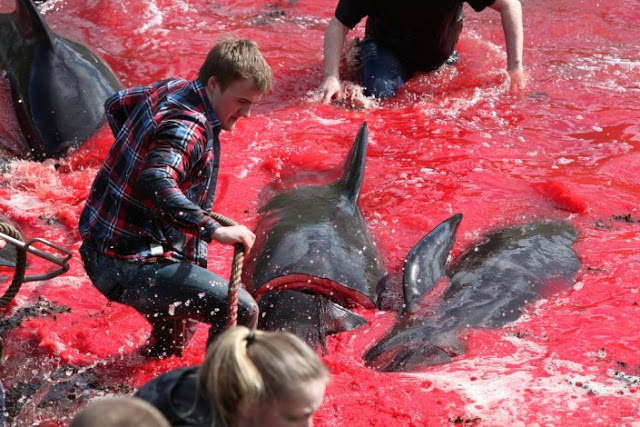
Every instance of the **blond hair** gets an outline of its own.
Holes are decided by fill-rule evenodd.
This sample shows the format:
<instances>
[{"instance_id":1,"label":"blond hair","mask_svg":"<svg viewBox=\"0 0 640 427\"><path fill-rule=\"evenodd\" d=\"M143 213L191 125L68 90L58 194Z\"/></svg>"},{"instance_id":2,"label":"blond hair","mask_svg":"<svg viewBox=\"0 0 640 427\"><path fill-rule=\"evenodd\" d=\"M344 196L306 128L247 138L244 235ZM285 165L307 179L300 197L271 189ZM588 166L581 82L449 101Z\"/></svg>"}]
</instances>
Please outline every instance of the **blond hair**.
<instances>
[{"instance_id":1,"label":"blond hair","mask_svg":"<svg viewBox=\"0 0 640 427\"><path fill-rule=\"evenodd\" d=\"M69 427L93 427L97 426L106 427L171 427L168 421L159 410L149 403L137 397L108 397L91 402L73 418Z\"/></svg>"},{"instance_id":2,"label":"blond hair","mask_svg":"<svg viewBox=\"0 0 640 427\"><path fill-rule=\"evenodd\" d=\"M198 76L203 85L207 85L210 77L214 77L223 92L234 80L252 79L256 88L263 93L271 91L273 75L270 67L259 50L255 42L247 39L235 38L222 38L210 51L200 69Z\"/></svg>"},{"instance_id":3,"label":"blond hair","mask_svg":"<svg viewBox=\"0 0 640 427\"><path fill-rule=\"evenodd\" d=\"M252 331L243 326L237 326L226 331L210 346L198 373L199 386L208 392L209 398L219 417L227 427L235 417L241 401L251 406L258 404L270 403L278 399L285 399L297 393L300 387L311 381L318 380L328 380L329 372L317 353L298 337L287 332Z\"/></svg>"}]
</instances>

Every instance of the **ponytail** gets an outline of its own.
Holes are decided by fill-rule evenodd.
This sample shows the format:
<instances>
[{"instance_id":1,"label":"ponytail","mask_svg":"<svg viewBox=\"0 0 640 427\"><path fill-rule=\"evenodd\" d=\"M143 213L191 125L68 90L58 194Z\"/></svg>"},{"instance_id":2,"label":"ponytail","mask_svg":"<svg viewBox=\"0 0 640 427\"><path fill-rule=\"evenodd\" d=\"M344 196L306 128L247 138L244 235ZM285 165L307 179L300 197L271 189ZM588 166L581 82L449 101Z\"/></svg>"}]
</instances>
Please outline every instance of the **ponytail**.
<instances>
[{"instance_id":1,"label":"ponytail","mask_svg":"<svg viewBox=\"0 0 640 427\"><path fill-rule=\"evenodd\" d=\"M315 351L295 335L285 332L252 331L242 325L224 331L209 348L203 364L199 368L198 379L201 389L206 390L213 408L225 426L229 426L236 415L240 405L258 405L294 395L300 387L310 381L328 378L329 374L326 367Z\"/></svg>"}]
</instances>

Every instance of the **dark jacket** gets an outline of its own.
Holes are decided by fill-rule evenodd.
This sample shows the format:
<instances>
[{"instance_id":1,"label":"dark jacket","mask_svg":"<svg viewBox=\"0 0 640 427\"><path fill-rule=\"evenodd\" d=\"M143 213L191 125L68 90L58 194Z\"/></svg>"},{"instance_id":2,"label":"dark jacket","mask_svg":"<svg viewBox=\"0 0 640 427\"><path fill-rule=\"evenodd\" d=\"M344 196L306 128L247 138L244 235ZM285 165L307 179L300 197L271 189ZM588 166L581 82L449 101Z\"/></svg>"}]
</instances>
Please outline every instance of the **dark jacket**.
<instances>
[{"instance_id":1,"label":"dark jacket","mask_svg":"<svg viewBox=\"0 0 640 427\"><path fill-rule=\"evenodd\" d=\"M172 426L184 427L189 426L207 427L212 425L222 425L221 421L216 418L217 423L213 424L214 412L206 393L198 387L197 378L197 366L174 369L153 379L145 384L136 392L135 396L147 401L159 409L168 420Z\"/></svg>"}]
</instances>

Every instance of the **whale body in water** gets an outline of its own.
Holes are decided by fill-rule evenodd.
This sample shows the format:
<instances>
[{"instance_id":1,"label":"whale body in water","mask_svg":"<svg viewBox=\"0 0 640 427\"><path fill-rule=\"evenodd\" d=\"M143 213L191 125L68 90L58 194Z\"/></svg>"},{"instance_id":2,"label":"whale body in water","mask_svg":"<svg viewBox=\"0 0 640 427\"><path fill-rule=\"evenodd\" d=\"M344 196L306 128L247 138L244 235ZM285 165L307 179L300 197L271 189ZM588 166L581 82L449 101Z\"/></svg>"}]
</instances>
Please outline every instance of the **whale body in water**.
<instances>
[{"instance_id":1,"label":"whale body in water","mask_svg":"<svg viewBox=\"0 0 640 427\"><path fill-rule=\"evenodd\" d=\"M122 88L113 71L96 55L82 45L54 34L41 16L32 0L16 0L16 10L11 13L0 14L0 70L4 72L9 81L17 119L28 146L24 147L20 144L4 144L8 155L39 160L64 156L70 149L78 146L93 134L104 121L104 103L108 96Z\"/></svg>"},{"instance_id":2,"label":"whale body in water","mask_svg":"<svg viewBox=\"0 0 640 427\"><path fill-rule=\"evenodd\" d=\"M283 330L295 333L314 347L323 346L327 335L352 329L367 322L362 317L350 311L349 307L377 308L386 278L384 264L357 203L364 175L367 143L367 126L365 122L361 127L342 169L340 178L326 185L302 185L276 194L261 209L256 231L256 240L243 270L243 282L256 299L260 307L259 328L270 330Z\"/></svg>"},{"instance_id":3,"label":"whale body in water","mask_svg":"<svg viewBox=\"0 0 640 427\"><path fill-rule=\"evenodd\" d=\"M435 365L450 362L466 350L460 338L461 331L466 328L497 328L519 319L523 309L531 302L572 286L581 264L572 246L577 238L577 231L569 223L553 221L539 221L510 226L490 233L466 251L449 267L445 266L462 215L458 214L443 222L416 244L405 260L403 284L405 295L406 312L388 334L364 354L365 365L381 371L414 371ZM450 283L434 309L424 310L419 302L445 274Z\"/></svg>"}]
</instances>

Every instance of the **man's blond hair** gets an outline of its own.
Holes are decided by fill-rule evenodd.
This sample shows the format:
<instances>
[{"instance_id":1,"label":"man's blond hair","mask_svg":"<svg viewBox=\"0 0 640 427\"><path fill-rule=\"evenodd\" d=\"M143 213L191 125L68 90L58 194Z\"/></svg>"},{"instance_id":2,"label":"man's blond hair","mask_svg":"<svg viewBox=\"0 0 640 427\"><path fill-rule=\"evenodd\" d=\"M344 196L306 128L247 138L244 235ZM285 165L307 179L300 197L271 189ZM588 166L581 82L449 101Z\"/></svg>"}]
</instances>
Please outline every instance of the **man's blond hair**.
<instances>
[{"instance_id":1,"label":"man's blond hair","mask_svg":"<svg viewBox=\"0 0 640 427\"><path fill-rule=\"evenodd\" d=\"M233 81L245 79L252 79L257 90L263 93L271 91L273 77L272 70L259 50L257 44L251 40L239 38L223 38L212 48L200 69L198 76L202 84L206 86L210 77L214 77L223 92Z\"/></svg>"}]
</instances>

